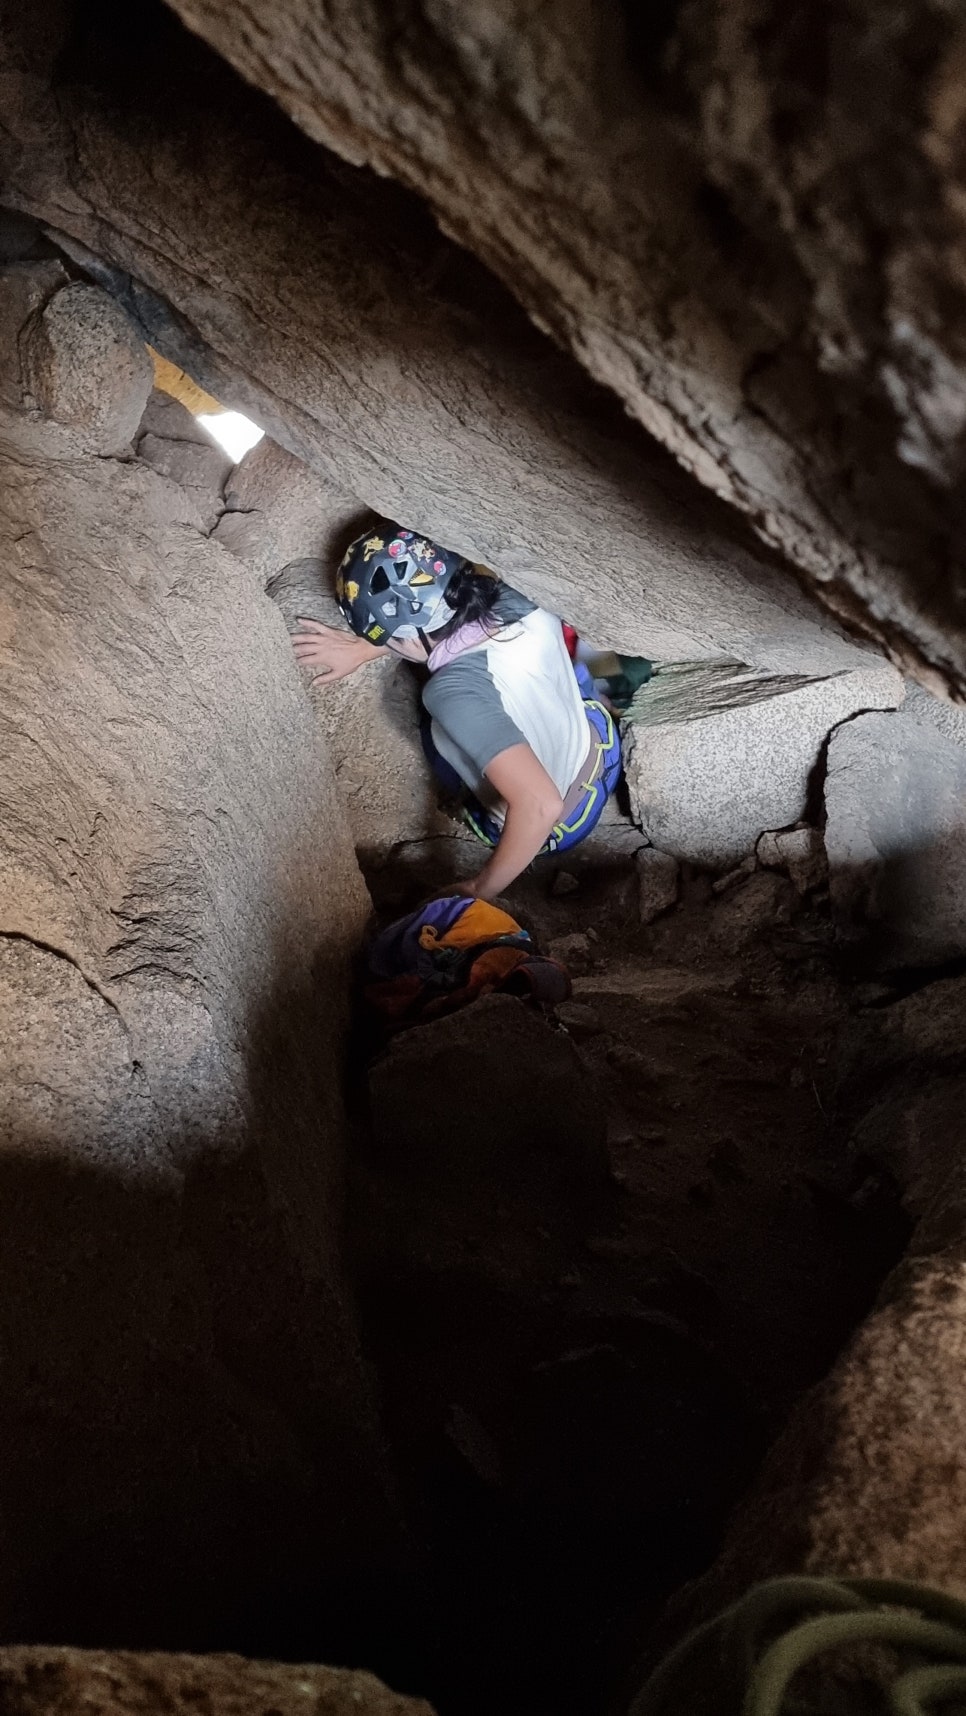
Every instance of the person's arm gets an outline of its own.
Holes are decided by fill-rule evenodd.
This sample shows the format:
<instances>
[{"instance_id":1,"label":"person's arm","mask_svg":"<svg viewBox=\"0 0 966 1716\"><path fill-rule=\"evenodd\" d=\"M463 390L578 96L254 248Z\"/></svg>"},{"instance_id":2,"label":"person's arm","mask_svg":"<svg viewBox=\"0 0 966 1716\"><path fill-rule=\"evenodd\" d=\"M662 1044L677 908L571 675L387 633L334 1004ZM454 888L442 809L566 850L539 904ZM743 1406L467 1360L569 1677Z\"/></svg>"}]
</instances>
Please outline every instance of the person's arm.
<instances>
[{"instance_id":1,"label":"person's arm","mask_svg":"<svg viewBox=\"0 0 966 1716\"><path fill-rule=\"evenodd\" d=\"M331 627L315 620L299 617L297 623L301 629L292 635L292 643L297 661L300 666L316 670L310 684L328 685L344 678L369 661L384 653L382 646L376 645L350 631Z\"/></svg>"},{"instance_id":2,"label":"person's arm","mask_svg":"<svg viewBox=\"0 0 966 1716\"><path fill-rule=\"evenodd\" d=\"M507 811L503 832L492 855L474 880L459 889L490 901L504 891L529 864L541 849L562 813L564 802L552 780L529 745L520 742L501 752L486 765L485 775L506 803Z\"/></svg>"}]
</instances>

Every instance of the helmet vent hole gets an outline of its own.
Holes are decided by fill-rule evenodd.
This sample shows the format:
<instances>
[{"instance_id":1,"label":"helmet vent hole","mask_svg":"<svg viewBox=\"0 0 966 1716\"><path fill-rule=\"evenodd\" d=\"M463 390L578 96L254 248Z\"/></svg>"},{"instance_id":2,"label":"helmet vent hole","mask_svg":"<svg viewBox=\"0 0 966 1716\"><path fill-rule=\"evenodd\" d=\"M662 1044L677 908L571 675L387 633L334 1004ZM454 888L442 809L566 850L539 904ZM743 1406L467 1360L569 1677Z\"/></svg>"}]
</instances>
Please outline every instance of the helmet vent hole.
<instances>
[{"instance_id":1,"label":"helmet vent hole","mask_svg":"<svg viewBox=\"0 0 966 1716\"><path fill-rule=\"evenodd\" d=\"M380 566L375 571L372 577L370 587L373 593L379 593L389 588L389 580L386 572L384 568Z\"/></svg>"},{"instance_id":2,"label":"helmet vent hole","mask_svg":"<svg viewBox=\"0 0 966 1716\"><path fill-rule=\"evenodd\" d=\"M405 578L409 571L409 563L408 559L395 561L395 571L397 579L401 580Z\"/></svg>"}]
</instances>

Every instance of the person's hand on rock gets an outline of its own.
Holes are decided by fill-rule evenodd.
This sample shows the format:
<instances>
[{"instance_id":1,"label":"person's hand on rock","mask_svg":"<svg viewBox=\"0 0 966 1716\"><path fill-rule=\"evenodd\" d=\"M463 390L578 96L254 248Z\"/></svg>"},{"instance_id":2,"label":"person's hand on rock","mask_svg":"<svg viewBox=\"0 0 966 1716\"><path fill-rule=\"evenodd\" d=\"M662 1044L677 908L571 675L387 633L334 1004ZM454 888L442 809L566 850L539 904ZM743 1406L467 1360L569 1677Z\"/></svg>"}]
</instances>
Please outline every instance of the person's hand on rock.
<instances>
[{"instance_id":1,"label":"person's hand on rock","mask_svg":"<svg viewBox=\"0 0 966 1716\"><path fill-rule=\"evenodd\" d=\"M315 670L311 684L329 685L346 677L370 660L383 653L379 647L347 630L332 627L311 619L299 617L298 622L300 630L292 635L292 643L297 662L300 666Z\"/></svg>"}]
</instances>

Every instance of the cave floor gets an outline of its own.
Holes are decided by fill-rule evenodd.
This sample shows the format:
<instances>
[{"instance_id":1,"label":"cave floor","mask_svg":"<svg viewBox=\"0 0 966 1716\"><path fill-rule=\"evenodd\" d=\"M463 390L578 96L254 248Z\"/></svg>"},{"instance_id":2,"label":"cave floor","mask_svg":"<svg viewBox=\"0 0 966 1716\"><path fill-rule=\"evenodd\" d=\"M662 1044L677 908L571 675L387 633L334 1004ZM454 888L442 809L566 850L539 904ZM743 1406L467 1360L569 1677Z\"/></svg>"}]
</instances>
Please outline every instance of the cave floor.
<instances>
[{"instance_id":1,"label":"cave floor","mask_svg":"<svg viewBox=\"0 0 966 1716\"><path fill-rule=\"evenodd\" d=\"M801 899L785 876L758 869L716 894L709 876L683 870L678 906L650 926L640 923L632 832L616 818L576 854L534 866L505 902L544 947L568 959L575 993L557 1016L574 1049L574 1098L590 1089L603 1117L606 1163L602 1183L530 1178L495 1139L491 1174L452 1175L449 1157L460 1148L459 1107L473 1100L471 1069L432 1117L435 1149L412 1160L360 1152L352 1213L366 1333L421 1550L420 1616L409 1623L413 1665L389 1664L390 1677L432 1697L443 1716L544 1708L585 1713L604 1708L650 1614L713 1557L725 1519L797 1397L823 1374L872 1299L907 1237L894 1189L850 1151L836 1101L839 1046L862 995L840 973L823 892ZM479 861L477 850L459 836L407 847L367 876L378 908L388 918ZM533 1103L547 1096L533 1067Z\"/></svg>"}]
</instances>

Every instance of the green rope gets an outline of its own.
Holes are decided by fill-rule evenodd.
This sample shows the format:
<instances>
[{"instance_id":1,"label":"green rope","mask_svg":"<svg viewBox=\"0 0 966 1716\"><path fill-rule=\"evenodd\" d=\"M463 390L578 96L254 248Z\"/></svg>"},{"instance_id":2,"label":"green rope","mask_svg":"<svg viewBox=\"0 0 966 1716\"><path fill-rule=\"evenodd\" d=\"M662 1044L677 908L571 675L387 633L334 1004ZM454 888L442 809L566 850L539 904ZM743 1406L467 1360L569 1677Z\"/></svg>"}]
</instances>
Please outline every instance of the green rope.
<instances>
[{"instance_id":1,"label":"green rope","mask_svg":"<svg viewBox=\"0 0 966 1716\"><path fill-rule=\"evenodd\" d=\"M805 1664L823 1652L849 1645L875 1643L915 1649L923 1654L959 1657L966 1661L966 1635L948 1626L896 1611L892 1612L858 1612L848 1615L827 1615L802 1623L784 1636L765 1653L754 1671L742 1708L742 1716L779 1716L790 1682Z\"/></svg>"},{"instance_id":2,"label":"green rope","mask_svg":"<svg viewBox=\"0 0 966 1716\"><path fill-rule=\"evenodd\" d=\"M884 1578L837 1579L802 1576L767 1581L750 1589L740 1600L684 1638L654 1671L632 1705L629 1716L689 1716L702 1702L718 1716L782 1716L793 1681L802 1669L824 1653L870 1646L888 1647L899 1663L888 1694L891 1716L925 1716L928 1708L956 1698L966 1700L966 1665L966 1641L966 1605L952 1595L908 1581Z\"/></svg>"},{"instance_id":3,"label":"green rope","mask_svg":"<svg viewBox=\"0 0 966 1716\"><path fill-rule=\"evenodd\" d=\"M966 1669L952 1666L933 1667L910 1671L899 1679L890 1690L890 1703L892 1716L923 1716L928 1706L946 1702L953 1698L966 1702Z\"/></svg>"}]
</instances>

